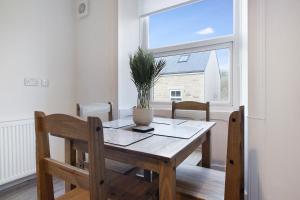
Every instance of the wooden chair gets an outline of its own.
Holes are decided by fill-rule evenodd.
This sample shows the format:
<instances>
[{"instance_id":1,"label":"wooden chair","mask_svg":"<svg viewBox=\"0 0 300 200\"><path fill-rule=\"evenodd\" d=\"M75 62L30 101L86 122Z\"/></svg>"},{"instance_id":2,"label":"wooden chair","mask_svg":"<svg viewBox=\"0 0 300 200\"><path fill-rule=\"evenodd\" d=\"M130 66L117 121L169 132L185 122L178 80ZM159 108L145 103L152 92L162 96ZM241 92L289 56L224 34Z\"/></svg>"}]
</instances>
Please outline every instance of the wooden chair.
<instances>
[{"instance_id":1,"label":"wooden chair","mask_svg":"<svg viewBox=\"0 0 300 200\"><path fill-rule=\"evenodd\" d=\"M100 114L108 114L108 121L112 121L113 119L112 114L113 110L111 101L107 103L101 103L81 104L77 104L76 107L77 116L82 118L86 118L89 116L95 116L99 117ZM133 166L128 164L115 161L114 160L106 159L106 168L122 174L127 174L134 170L136 168ZM88 168L88 163L85 157L86 157L85 153L80 151L81 150L77 150L77 162L80 167L84 169L84 168Z\"/></svg>"},{"instance_id":2,"label":"wooden chair","mask_svg":"<svg viewBox=\"0 0 300 200\"><path fill-rule=\"evenodd\" d=\"M105 169L104 144L102 123L99 118L89 117L87 122L67 115L57 114L47 116L41 112L35 112L36 142L36 158L37 180L37 195L39 200L53 200L54 196L52 176L54 176L71 183L76 186L76 188L60 197L56 200L87 200L126 199L130 200L135 199L151 199L153 194L157 189L150 184L142 181L136 178L115 173ZM74 166L54 160L50 157L49 140L49 133L53 136L63 138L72 142L79 141L87 144L89 154L89 171L83 170Z\"/></svg>"},{"instance_id":3,"label":"wooden chair","mask_svg":"<svg viewBox=\"0 0 300 200\"><path fill-rule=\"evenodd\" d=\"M209 142L205 142L202 146L202 150L201 152L201 149L198 149L191 154L184 162L185 164L196 165L200 165L202 162L202 166L209 168L210 168L210 156L211 152L210 137L210 131L207 135L207 141ZM205 119L206 121L210 121L210 106L209 102L205 103L190 101L183 101L181 102L172 102L172 118L175 119L176 117L176 110L187 110L200 111L204 111L205 113ZM201 153L205 151L205 155Z\"/></svg>"},{"instance_id":4,"label":"wooden chair","mask_svg":"<svg viewBox=\"0 0 300 200\"><path fill-rule=\"evenodd\" d=\"M244 200L244 107L240 107L240 110L232 113L229 120L227 154L226 169L226 173L224 172L214 170L196 166L182 165L178 167L176 171L177 185L177 199L182 200L198 199L205 200L203 199L226 200Z\"/></svg>"}]
</instances>

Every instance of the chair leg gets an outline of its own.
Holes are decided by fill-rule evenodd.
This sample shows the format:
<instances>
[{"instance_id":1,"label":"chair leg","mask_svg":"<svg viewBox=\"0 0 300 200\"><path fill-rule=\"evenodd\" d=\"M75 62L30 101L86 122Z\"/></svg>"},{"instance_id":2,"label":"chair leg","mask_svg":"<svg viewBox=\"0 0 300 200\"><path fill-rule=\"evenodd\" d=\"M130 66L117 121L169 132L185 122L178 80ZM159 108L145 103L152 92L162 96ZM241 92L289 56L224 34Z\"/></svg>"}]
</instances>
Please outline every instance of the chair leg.
<instances>
[{"instance_id":1,"label":"chair leg","mask_svg":"<svg viewBox=\"0 0 300 200\"><path fill-rule=\"evenodd\" d=\"M152 182L152 171L146 170L144 170L144 179L149 182Z\"/></svg>"},{"instance_id":2,"label":"chair leg","mask_svg":"<svg viewBox=\"0 0 300 200\"><path fill-rule=\"evenodd\" d=\"M210 131L205 135L207 135L207 139L206 140L202 145L202 167L209 168L210 168L211 164L211 135Z\"/></svg>"},{"instance_id":3,"label":"chair leg","mask_svg":"<svg viewBox=\"0 0 300 200\"><path fill-rule=\"evenodd\" d=\"M65 162L71 165L75 166L76 164L76 151L71 148L71 141L69 140L65 140ZM76 186L69 183L65 182L65 191L68 192L74 189L75 187L76 189Z\"/></svg>"},{"instance_id":4,"label":"chair leg","mask_svg":"<svg viewBox=\"0 0 300 200\"><path fill-rule=\"evenodd\" d=\"M77 162L79 166L79 168L84 169L85 167L84 163L85 161L85 153L81 151L77 151Z\"/></svg>"}]
</instances>

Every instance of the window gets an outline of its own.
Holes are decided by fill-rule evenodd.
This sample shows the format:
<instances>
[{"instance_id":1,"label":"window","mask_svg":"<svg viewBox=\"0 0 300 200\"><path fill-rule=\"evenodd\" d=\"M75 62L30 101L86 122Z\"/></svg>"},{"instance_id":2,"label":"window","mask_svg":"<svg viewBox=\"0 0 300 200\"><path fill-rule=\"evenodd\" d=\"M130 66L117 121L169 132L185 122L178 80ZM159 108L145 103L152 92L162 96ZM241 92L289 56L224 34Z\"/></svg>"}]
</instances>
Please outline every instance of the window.
<instances>
[{"instance_id":1,"label":"window","mask_svg":"<svg viewBox=\"0 0 300 200\"><path fill-rule=\"evenodd\" d=\"M170 100L173 101L182 101L182 94L181 90L170 90Z\"/></svg>"},{"instance_id":2,"label":"window","mask_svg":"<svg viewBox=\"0 0 300 200\"><path fill-rule=\"evenodd\" d=\"M178 60L178 63L187 62L190 56L191 55L181 55Z\"/></svg>"},{"instance_id":3,"label":"window","mask_svg":"<svg viewBox=\"0 0 300 200\"><path fill-rule=\"evenodd\" d=\"M169 95L169 91L171 91L171 101L172 99L172 92L175 90L170 90L170 88L184 88L185 92L183 96L180 92L180 100L187 101L198 101L203 102L207 101L218 102L228 102L230 99L230 84L231 76L230 72L231 60L231 45L228 45L228 48L216 49L205 51L191 50L189 57L185 62L177 62L184 56L180 54L173 54L166 56L157 56L158 59L162 58L166 60L166 67L162 70L161 75L154 87L153 96L153 100L157 102L166 102L170 101Z\"/></svg>"},{"instance_id":4,"label":"window","mask_svg":"<svg viewBox=\"0 0 300 200\"><path fill-rule=\"evenodd\" d=\"M166 68L161 72L161 76L154 87L153 92L153 102L169 102L174 100L193 101L198 101L202 102L209 101L215 104L232 105L233 101L233 93L232 89L233 81L238 79L233 77L235 68L234 65L237 57L234 53L234 48L237 48L235 44L235 21L234 6L235 0L201 0L181 6L155 13L143 18L146 26L143 30L148 30L144 35L143 44L147 49L153 53L156 58L164 58L166 61Z\"/></svg>"}]
</instances>

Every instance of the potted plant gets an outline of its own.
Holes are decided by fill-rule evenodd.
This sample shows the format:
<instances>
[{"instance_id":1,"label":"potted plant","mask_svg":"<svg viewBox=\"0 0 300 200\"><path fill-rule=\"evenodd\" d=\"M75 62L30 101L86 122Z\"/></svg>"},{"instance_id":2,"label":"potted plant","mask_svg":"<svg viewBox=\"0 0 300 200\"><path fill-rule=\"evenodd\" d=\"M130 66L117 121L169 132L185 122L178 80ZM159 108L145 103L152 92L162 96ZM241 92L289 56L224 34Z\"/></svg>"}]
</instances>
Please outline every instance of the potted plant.
<instances>
[{"instance_id":1,"label":"potted plant","mask_svg":"<svg viewBox=\"0 0 300 200\"><path fill-rule=\"evenodd\" d=\"M133 108L133 118L134 122L138 125L142 125L147 126L152 122L153 118L153 111L150 105L150 95L151 89L157 81L159 77L161 71L165 66L167 62L163 59L155 59L153 55L146 51L141 48L139 48L135 54L130 56L130 62L131 76L132 80L136 87L138 96L137 99L137 106Z\"/></svg>"}]
</instances>

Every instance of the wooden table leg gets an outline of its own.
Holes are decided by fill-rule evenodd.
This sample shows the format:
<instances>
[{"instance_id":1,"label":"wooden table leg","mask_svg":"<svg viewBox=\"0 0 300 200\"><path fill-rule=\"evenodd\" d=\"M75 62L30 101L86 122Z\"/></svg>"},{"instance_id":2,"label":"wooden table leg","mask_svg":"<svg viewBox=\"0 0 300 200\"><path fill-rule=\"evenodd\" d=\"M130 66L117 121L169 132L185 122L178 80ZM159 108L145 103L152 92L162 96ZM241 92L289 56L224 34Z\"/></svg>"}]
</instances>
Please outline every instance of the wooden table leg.
<instances>
[{"instance_id":1,"label":"wooden table leg","mask_svg":"<svg viewBox=\"0 0 300 200\"><path fill-rule=\"evenodd\" d=\"M162 163L160 167L159 178L159 199L162 200L175 200L176 198L176 167L171 163Z\"/></svg>"},{"instance_id":2,"label":"wooden table leg","mask_svg":"<svg viewBox=\"0 0 300 200\"><path fill-rule=\"evenodd\" d=\"M72 149L71 142L70 140L66 139L65 140L65 162L73 166L77 165L76 164L76 151ZM70 184L70 183L65 182L65 192L69 192L71 190L75 188L75 186Z\"/></svg>"},{"instance_id":3,"label":"wooden table leg","mask_svg":"<svg viewBox=\"0 0 300 200\"><path fill-rule=\"evenodd\" d=\"M209 168L211 167L211 133L209 130L206 134L206 140L202 145L202 167Z\"/></svg>"}]
</instances>

